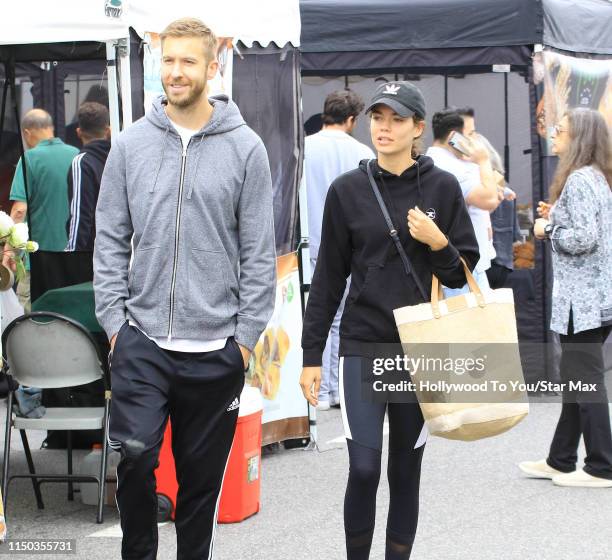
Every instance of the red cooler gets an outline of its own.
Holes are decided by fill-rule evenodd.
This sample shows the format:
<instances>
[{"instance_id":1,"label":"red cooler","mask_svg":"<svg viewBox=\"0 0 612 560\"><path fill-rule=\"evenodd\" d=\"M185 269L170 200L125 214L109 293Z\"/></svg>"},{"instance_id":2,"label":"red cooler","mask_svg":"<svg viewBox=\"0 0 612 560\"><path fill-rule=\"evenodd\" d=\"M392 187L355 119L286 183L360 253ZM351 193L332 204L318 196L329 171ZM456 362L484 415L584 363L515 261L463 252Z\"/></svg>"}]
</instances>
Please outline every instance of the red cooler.
<instances>
[{"instance_id":1,"label":"red cooler","mask_svg":"<svg viewBox=\"0 0 612 560\"><path fill-rule=\"evenodd\" d=\"M239 522L260 511L260 473L262 430L261 425L263 404L259 388L245 386L241 395L241 401L235 434L222 488L217 522L224 523ZM174 519L174 515L178 486L176 480L174 460L172 453L170 424L168 424L160 452L159 465L155 472L157 480L158 508L158 521Z\"/></svg>"},{"instance_id":2,"label":"red cooler","mask_svg":"<svg viewBox=\"0 0 612 560\"><path fill-rule=\"evenodd\" d=\"M246 386L242 392L236 431L221 493L218 517L219 523L230 523L239 522L259 511L260 507L260 475L262 432L262 410L263 406L261 394L258 388Z\"/></svg>"}]
</instances>

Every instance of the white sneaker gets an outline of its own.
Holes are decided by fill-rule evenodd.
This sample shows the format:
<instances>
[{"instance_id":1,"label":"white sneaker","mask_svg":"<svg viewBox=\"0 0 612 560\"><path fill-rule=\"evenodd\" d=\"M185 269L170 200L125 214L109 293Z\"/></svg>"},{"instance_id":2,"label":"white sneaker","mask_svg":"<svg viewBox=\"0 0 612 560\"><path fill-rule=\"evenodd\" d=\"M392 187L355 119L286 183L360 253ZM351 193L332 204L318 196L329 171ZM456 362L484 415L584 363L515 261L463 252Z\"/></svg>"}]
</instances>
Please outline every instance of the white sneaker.
<instances>
[{"instance_id":1,"label":"white sneaker","mask_svg":"<svg viewBox=\"0 0 612 560\"><path fill-rule=\"evenodd\" d=\"M519 463L518 467L525 473L531 477L536 478L551 479L557 475L564 474L563 472L549 466L545 458L543 460L532 462L527 461Z\"/></svg>"},{"instance_id":2,"label":"white sneaker","mask_svg":"<svg viewBox=\"0 0 612 560\"><path fill-rule=\"evenodd\" d=\"M330 404L329 400L319 400L317 405L316 408L318 411L326 411L330 409Z\"/></svg>"},{"instance_id":3,"label":"white sneaker","mask_svg":"<svg viewBox=\"0 0 612 560\"><path fill-rule=\"evenodd\" d=\"M566 473L554 476L552 480L554 484L558 486L569 487L605 488L612 488L612 480L594 476L586 473L582 468L571 473Z\"/></svg>"}]
</instances>

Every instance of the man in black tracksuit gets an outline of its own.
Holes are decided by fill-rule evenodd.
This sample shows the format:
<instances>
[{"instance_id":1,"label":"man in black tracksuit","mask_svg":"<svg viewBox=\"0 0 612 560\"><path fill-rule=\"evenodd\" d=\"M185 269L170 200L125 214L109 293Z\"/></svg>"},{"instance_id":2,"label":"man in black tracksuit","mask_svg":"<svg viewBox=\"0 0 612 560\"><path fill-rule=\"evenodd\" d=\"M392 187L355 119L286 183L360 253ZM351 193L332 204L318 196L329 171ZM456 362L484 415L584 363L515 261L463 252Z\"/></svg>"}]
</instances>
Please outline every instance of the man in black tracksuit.
<instances>
[{"instance_id":1,"label":"man in black tracksuit","mask_svg":"<svg viewBox=\"0 0 612 560\"><path fill-rule=\"evenodd\" d=\"M68 238L67 251L82 251L93 252L95 233L95 213L102 175L110 149L110 136L109 111L104 105L94 102L86 102L81 105L78 112L78 124L77 133L83 144L83 148L73 161L71 169L68 175L68 193L70 209L70 217L66 226Z\"/></svg>"},{"instance_id":2,"label":"man in black tracksuit","mask_svg":"<svg viewBox=\"0 0 612 560\"><path fill-rule=\"evenodd\" d=\"M77 134L83 144L81 151L74 159L68 175L68 195L70 215L66 225L68 240L66 251L73 254L68 257L66 271L66 285L76 284L93 280L93 254L95 235L95 213L102 175L111 146L110 141L109 111L104 105L94 102L85 102L79 107Z\"/></svg>"}]
</instances>

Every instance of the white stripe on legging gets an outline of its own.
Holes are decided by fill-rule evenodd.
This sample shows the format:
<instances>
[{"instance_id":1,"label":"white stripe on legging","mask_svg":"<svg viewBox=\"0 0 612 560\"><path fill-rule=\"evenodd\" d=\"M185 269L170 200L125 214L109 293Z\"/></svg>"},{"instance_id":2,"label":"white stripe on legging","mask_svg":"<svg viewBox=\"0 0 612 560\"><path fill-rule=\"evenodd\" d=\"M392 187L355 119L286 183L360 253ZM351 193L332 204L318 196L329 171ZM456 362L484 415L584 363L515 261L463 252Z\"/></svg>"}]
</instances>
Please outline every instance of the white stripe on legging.
<instances>
[{"instance_id":1,"label":"white stripe on legging","mask_svg":"<svg viewBox=\"0 0 612 560\"><path fill-rule=\"evenodd\" d=\"M426 422L424 422L420 433L414 446L414 450L424 445L427 441L429 433Z\"/></svg>"},{"instance_id":2,"label":"white stripe on legging","mask_svg":"<svg viewBox=\"0 0 612 560\"><path fill-rule=\"evenodd\" d=\"M340 357L339 366L339 391L341 410L343 424L344 428L345 436L348 439L352 439L352 436L349 423L347 414L347 410L344 391L344 357Z\"/></svg>"}]
</instances>

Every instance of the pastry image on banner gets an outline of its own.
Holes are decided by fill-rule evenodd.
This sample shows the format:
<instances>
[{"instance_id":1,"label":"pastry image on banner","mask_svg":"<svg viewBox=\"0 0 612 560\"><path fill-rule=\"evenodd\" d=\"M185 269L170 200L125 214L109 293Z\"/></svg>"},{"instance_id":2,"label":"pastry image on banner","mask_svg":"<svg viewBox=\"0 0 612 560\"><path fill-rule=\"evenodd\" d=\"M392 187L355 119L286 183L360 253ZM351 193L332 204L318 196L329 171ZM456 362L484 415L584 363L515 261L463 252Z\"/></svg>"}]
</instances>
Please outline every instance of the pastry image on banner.
<instances>
[{"instance_id":1,"label":"pastry image on banner","mask_svg":"<svg viewBox=\"0 0 612 560\"><path fill-rule=\"evenodd\" d=\"M300 283L297 254L291 253L277 258L277 286L274 312L264 332L253 350L247 375L247 384L259 388L263 397L264 406L263 419L263 444L308 436L309 430L307 404L298 385L302 366L301 336L302 328L302 314L300 290Z\"/></svg>"}]
</instances>

